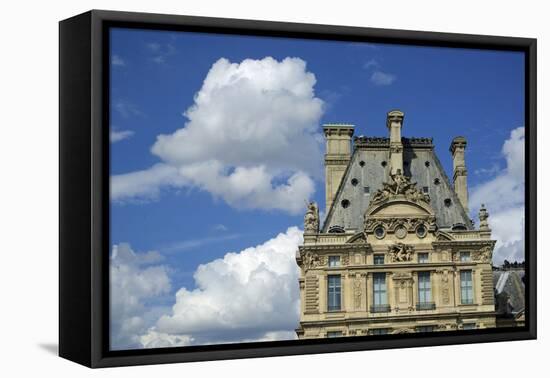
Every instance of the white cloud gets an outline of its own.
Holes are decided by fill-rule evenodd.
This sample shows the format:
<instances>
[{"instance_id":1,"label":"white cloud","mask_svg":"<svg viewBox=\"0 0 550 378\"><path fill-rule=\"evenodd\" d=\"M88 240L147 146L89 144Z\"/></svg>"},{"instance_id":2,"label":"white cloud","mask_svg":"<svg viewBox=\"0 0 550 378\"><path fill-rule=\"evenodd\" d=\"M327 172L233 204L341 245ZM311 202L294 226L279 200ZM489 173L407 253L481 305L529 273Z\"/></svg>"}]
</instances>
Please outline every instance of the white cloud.
<instances>
[{"instance_id":1,"label":"white cloud","mask_svg":"<svg viewBox=\"0 0 550 378\"><path fill-rule=\"evenodd\" d=\"M130 130L122 130L118 131L118 130L111 129L110 134L110 141L111 143L115 143L125 139L127 139L134 135L134 131Z\"/></svg>"},{"instance_id":2,"label":"white cloud","mask_svg":"<svg viewBox=\"0 0 550 378\"><path fill-rule=\"evenodd\" d=\"M114 54L111 59L111 64L114 66L119 66L121 67L126 65L125 61L119 56L115 54Z\"/></svg>"},{"instance_id":3,"label":"white cloud","mask_svg":"<svg viewBox=\"0 0 550 378\"><path fill-rule=\"evenodd\" d=\"M167 166L178 169L171 172L177 176L168 181L164 175L154 184L147 179L148 187L142 190L123 185L129 191L118 191L113 199L137 196L158 195L160 187L178 182L180 186L188 186L201 189L237 208L280 209L295 214L302 210L305 202L314 192L314 177L321 177L322 145L323 138L317 131L324 103L314 94L315 76L306 70L306 62L297 58L287 58L279 62L270 57L259 60L246 59L240 63L232 63L225 59L219 59L210 69L199 92L195 96L194 104L183 114L188 120L184 127L168 135L159 135L151 150ZM115 177L119 182L132 176Z\"/></svg>"},{"instance_id":4,"label":"white cloud","mask_svg":"<svg viewBox=\"0 0 550 378\"><path fill-rule=\"evenodd\" d=\"M146 44L147 49L153 54L151 60L158 64L164 64L170 56L176 54L176 50L175 46L170 43L162 44L154 42Z\"/></svg>"},{"instance_id":5,"label":"white cloud","mask_svg":"<svg viewBox=\"0 0 550 378\"><path fill-rule=\"evenodd\" d=\"M129 118L133 116L143 116L143 114L141 110L134 104L126 100L120 99L116 101L115 101L113 105L113 109L121 115L125 119Z\"/></svg>"},{"instance_id":6,"label":"white cloud","mask_svg":"<svg viewBox=\"0 0 550 378\"><path fill-rule=\"evenodd\" d=\"M505 259L522 261L524 257L524 226L525 206L524 202L525 190L525 173L524 169L525 159L525 152L524 127L520 127L511 131L510 136L503 145L502 154L506 161L506 167L492 179L473 188L470 198L471 215L476 217L481 204L485 204L490 214L489 222L493 238L497 240L493 259L496 264L500 264Z\"/></svg>"},{"instance_id":7,"label":"white cloud","mask_svg":"<svg viewBox=\"0 0 550 378\"><path fill-rule=\"evenodd\" d=\"M166 164L159 163L148 169L112 176L110 184L111 199L117 202L154 200L159 197L161 189L167 187L180 187L186 184L186 179L178 174L177 168Z\"/></svg>"},{"instance_id":8,"label":"white cloud","mask_svg":"<svg viewBox=\"0 0 550 378\"><path fill-rule=\"evenodd\" d=\"M156 298L160 295L169 293L170 287L170 281L166 267L158 264L162 259L161 255L154 251L145 253L135 253L127 242L113 246L110 262L110 285L111 305L110 309L111 331L111 348L116 349L126 349L140 347L139 335L146 331L164 310L163 308L149 305L148 300Z\"/></svg>"},{"instance_id":9,"label":"white cloud","mask_svg":"<svg viewBox=\"0 0 550 378\"><path fill-rule=\"evenodd\" d=\"M379 62L375 59L370 59L370 60L366 62L363 66L364 69L376 68L380 66Z\"/></svg>"},{"instance_id":10,"label":"white cloud","mask_svg":"<svg viewBox=\"0 0 550 378\"><path fill-rule=\"evenodd\" d=\"M380 86L387 86L392 84L397 79L396 75L391 74L380 71L376 71L374 72L373 72L370 79L373 84Z\"/></svg>"},{"instance_id":11,"label":"white cloud","mask_svg":"<svg viewBox=\"0 0 550 378\"><path fill-rule=\"evenodd\" d=\"M223 234L225 235L185 240L173 243L161 249L162 253L166 253L180 251L184 251L197 248L202 247L209 244L218 243L223 241L232 240L239 238L241 236L238 234Z\"/></svg>"},{"instance_id":12,"label":"white cloud","mask_svg":"<svg viewBox=\"0 0 550 378\"><path fill-rule=\"evenodd\" d=\"M295 253L302 240L302 233L297 227L291 227L287 231L260 245L243 250L238 253L228 253L224 257L198 267L194 275L197 288L191 291L181 288L176 294L176 300L171 312L160 317L155 325L140 338L143 347L187 345L267 340L292 339L296 337L293 330L298 326L299 314L299 306L298 267L295 261Z\"/></svg>"},{"instance_id":13,"label":"white cloud","mask_svg":"<svg viewBox=\"0 0 550 378\"><path fill-rule=\"evenodd\" d=\"M229 228L223 224L217 224L213 226L214 231L219 231L224 232L229 230Z\"/></svg>"}]
</instances>

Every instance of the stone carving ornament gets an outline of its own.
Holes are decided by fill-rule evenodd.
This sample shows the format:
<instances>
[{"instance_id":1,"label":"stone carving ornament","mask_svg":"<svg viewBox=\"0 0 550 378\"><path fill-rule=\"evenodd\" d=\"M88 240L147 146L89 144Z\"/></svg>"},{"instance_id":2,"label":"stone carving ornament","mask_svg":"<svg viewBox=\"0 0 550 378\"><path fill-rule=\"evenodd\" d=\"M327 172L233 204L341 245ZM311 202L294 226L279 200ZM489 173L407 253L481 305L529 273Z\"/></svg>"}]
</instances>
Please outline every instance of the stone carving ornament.
<instances>
[{"instance_id":1,"label":"stone carving ornament","mask_svg":"<svg viewBox=\"0 0 550 378\"><path fill-rule=\"evenodd\" d=\"M307 270L315 268L323 265L324 262L323 259L316 254L312 252L308 251L309 252L302 253L301 257L304 270L308 271Z\"/></svg>"},{"instance_id":2,"label":"stone carving ornament","mask_svg":"<svg viewBox=\"0 0 550 378\"><path fill-rule=\"evenodd\" d=\"M396 243L396 244L389 246L389 255L392 262L402 262L411 261L414 253L414 247L411 245L406 245L402 243Z\"/></svg>"},{"instance_id":3,"label":"stone carving ornament","mask_svg":"<svg viewBox=\"0 0 550 378\"><path fill-rule=\"evenodd\" d=\"M472 259L477 262L490 262L492 259L492 248L488 246L486 246L478 250L473 252L472 255Z\"/></svg>"},{"instance_id":4,"label":"stone carving ornament","mask_svg":"<svg viewBox=\"0 0 550 378\"><path fill-rule=\"evenodd\" d=\"M382 189L377 190L372 199L370 205L374 205L385 202L387 200L392 196L399 195L404 195L409 201L416 202L422 201L428 203L429 203L430 199L428 195L423 193L416 187L417 183L411 183L410 178L402 174L400 169L397 172L390 175L391 182L384 182Z\"/></svg>"},{"instance_id":5,"label":"stone carving ornament","mask_svg":"<svg viewBox=\"0 0 550 378\"><path fill-rule=\"evenodd\" d=\"M304 233L318 233L319 229L319 210L317 204L314 202L310 202L307 207L306 213L304 217Z\"/></svg>"}]
</instances>

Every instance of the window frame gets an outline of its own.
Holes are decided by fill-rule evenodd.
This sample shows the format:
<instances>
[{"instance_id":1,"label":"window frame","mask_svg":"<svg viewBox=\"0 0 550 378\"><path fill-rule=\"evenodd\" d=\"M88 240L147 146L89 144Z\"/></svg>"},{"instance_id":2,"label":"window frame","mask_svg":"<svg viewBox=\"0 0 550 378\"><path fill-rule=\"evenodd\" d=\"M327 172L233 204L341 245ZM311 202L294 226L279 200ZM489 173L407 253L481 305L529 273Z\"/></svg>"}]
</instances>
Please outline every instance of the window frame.
<instances>
[{"instance_id":1,"label":"window frame","mask_svg":"<svg viewBox=\"0 0 550 378\"><path fill-rule=\"evenodd\" d=\"M342 274L328 274L327 277L327 312L335 312L342 311ZM334 278L338 278L338 285L331 285L331 279L336 279ZM338 298L338 302L337 307L335 304L331 305L331 302L336 302L336 298ZM331 298L335 298L332 301Z\"/></svg>"},{"instance_id":2,"label":"window frame","mask_svg":"<svg viewBox=\"0 0 550 378\"><path fill-rule=\"evenodd\" d=\"M328 258L327 264L329 268L336 268L341 267L341 256L339 255L329 255ZM336 259L336 263L337 262L335 265L331 265L331 259Z\"/></svg>"},{"instance_id":3,"label":"window frame","mask_svg":"<svg viewBox=\"0 0 550 378\"><path fill-rule=\"evenodd\" d=\"M473 270L460 270L460 301L461 305L474 305L474 295L473 274ZM469 274L469 281L465 281L463 276L463 275ZM464 282L469 282L469 285L465 285ZM465 291L467 294L466 296L464 295Z\"/></svg>"}]
</instances>

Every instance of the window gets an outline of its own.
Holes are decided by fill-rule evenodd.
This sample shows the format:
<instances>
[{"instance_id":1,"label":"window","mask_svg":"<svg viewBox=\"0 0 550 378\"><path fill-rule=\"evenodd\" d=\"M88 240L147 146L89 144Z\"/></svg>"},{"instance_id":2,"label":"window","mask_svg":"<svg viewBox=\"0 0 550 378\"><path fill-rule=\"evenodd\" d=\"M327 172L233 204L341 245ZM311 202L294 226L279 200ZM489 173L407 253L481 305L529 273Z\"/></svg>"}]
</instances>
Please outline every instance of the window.
<instances>
[{"instance_id":1,"label":"window","mask_svg":"<svg viewBox=\"0 0 550 378\"><path fill-rule=\"evenodd\" d=\"M452 203L451 199L450 198L446 198L444 201L444 203L446 207L450 207Z\"/></svg>"},{"instance_id":2,"label":"window","mask_svg":"<svg viewBox=\"0 0 550 378\"><path fill-rule=\"evenodd\" d=\"M373 276L373 294L374 304L372 307L372 312L389 312L389 307L387 303L386 273L374 273Z\"/></svg>"},{"instance_id":3,"label":"window","mask_svg":"<svg viewBox=\"0 0 550 378\"><path fill-rule=\"evenodd\" d=\"M425 161L425 166L428 167L430 166L430 162L429 161Z\"/></svg>"},{"instance_id":4,"label":"window","mask_svg":"<svg viewBox=\"0 0 550 378\"><path fill-rule=\"evenodd\" d=\"M429 261L429 253L418 253L418 263L428 263Z\"/></svg>"},{"instance_id":5,"label":"window","mask_svg":"<svg viewBox=\"0 0 550 378\"><path fill-rule=\"evenodd\" d=\"M383 265L384 263L384 255L382 254L375 254L373 258L374 258L374 265Z\"/></svg>"},{"instance_id":6,"label":"window","mask_svg":"<svg viewBox=\"0 0 550 378\"><path fill-rule=\"evenodd\" d=\"M343 335L342 331L328 331L327 334L327 338L329 338L342 337Z\"/></svg>"},{"instance_id":7,"label":"window","mask_svg":"<svg viewBox=\"0 0 550 378\"><path fill-rule=\"evenodd\" d=\"M430 272L418 272L418 297L417 310L430 310L435 308L434 304L431 297L431 277Z\"/></svg>"},{"instance_id":8,"label":"window","mask_svg":"<svg viewBox=\"0 0 550 378\"><path fill-rule=\"evenodd\" d=\"M434 180L434 184L437 185L441 184L440 183L440 179L439 178L435 178Z\"/></svg>"},{"instance_id":9,"label":"window","mask_svg":"<svg viewBox=\"0 0 550 378\"><path fill-rule=\"evenodd\" d=\"M428 194L429 192L429 187L427 186L423 186L422 191L424 192L422 193Z\"/></svg>"},{"instance_id":10,"label":"window","mask_svg":"<svg viewBox=\"0 0 550 378\"><path fill-rule=\"evenodd\" d=\"M473 304L473 297L472 274L472 270L464 270L460 272L460 276L461 298L461 304Z\"/></svg>"},{"instance_id":11,"label":"window","mask_svg":"<svg viewBox=\"0 0 550 378\"><path fill-rule=\"evenodd\" d=\"M328 261L328 266L331 267L339 267L340 265L340 256L329 256Z\"/></svg>"},{"instance_id":12,"label":"window","mask_svg":"<svg viewBox=\"0 0 550 378\"><path fill-rule=\"evenodd\" d=\"M362 168L363 167L365 166L365 162L364 161L360 161L359 164Z\"/></svg>"},{"instance_id":13,"label":"window","mask_svg":"<svg viewBox=\"0 0 550 378\"><path fill-rule=\"evenodd\" d=\"M369 186L365 186L364 189L364 194L370 194L370 188Z\"/></svg>"},{"instance_id":14,"label":"window","mask_svg":"<svg viewBox=\"0 0 550 378\"><path fill-rule=\"evenodd\" d=\"M435 328L434 326L418 326L416 329L417 332L433 332Z\"/></svg>"},{"instance_id":15,"label":"window","mask_svg":"<svg viewBox=\"0 0 550 378\"><path fill-rule=\"evenodd\" d=\"M328 275L328 311L337 311L341 310L341 275Z\"/></svg>"},{"instance_id":16,"label":"window","mask_svg":"<svg viewBox=\"0 0 550 378\"><path fill-rule=\"evenodd\" d=\"M345 199L341 201L341 206L344 208L348 208L350 204L350 201L346 199Z\"/></svg>"},{"instance_id":17,"label":"window","mask_svg":"<svg viewBox=\"0 0 550 378\"><path fill-rule=\"evenodd\" d=\"M385 231L383 227L381 226L379 226L375 228L374 233L377 238L380 239L384 238L385 234Z\"/></svg>"},{"instance_id":18,"label":"window","mask_svg":"<svg viewBox=\"0 0 550 378\"><path fill-rule=\"evenodd\" d=\"M370 332L371 335L385 335L389 333L389 332L388 328L379 328L375 329L371 329Z\"/></svg>"},{"instance_id":19,"label":"window","mask_svg":"<svg viewBox=\"0 0 550 378\"><path fill-rule=\"evenodd\" d=\"M416 229L416 235L420 238L424 238L426 236L427 232L426 227L423 225L419 225Z\"/></svg>"},{"instance_id":20,"label":"window","mask_svg":"<svg viewBox=\"0 0 550 378\"><path fill-rule=\"evenodd\" d=\"M470 260L470 252L460 252L460 262L469 262Z\"/></svg>"},{"instance_id":21,"label":"window","mask_svg":"<svg viewBox=\"0 0 550 378\"><path fill-rule=\"evenodd\" d=\"M354 178L351 180L351 184L354 186L357 186L359 182L358 179Z\"/></svg>"},{"instance_id":22,"label":"window","mask_svg":"<svg viewBox=\"0 0 550 378\"><path fill-rule=\"evenodd\" d=\"M382 161L381 163L382 167L386 167L387 166L387 162L386 161Z\"/></svg>"},{"instance_id":23,"label":"window","mask_svg":"<svg viewBox=\"0 0 550 378\"><path fill-rule=\"evenodd\" d=\"M471 330L476 328L476 324L474 323L464 323L463 325L463 329L466 330Z\"/></svg>"}]
</instances>

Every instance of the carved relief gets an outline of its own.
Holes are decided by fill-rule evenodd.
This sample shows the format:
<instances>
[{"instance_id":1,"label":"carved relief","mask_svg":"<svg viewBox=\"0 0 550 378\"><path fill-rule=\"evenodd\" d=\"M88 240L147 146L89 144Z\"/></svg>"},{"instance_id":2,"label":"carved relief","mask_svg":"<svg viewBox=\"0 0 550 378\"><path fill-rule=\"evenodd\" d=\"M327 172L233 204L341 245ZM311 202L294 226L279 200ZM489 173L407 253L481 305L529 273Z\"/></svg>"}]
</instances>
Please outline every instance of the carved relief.
<instances>
[{"instance_id":1,"label":"carved relief","mask_svg":"<svg viewBox=\"0 0 550 378\"><path fill-rule=\"evenodd\" d=\"M450 300L449 276L449 271L445 269L446 270L436 270L436 274L437 273L441 275L441 283L442 303L445 304L449 304Z\"/></svg>"},{"instance_id":2,"label":"carved relief","mask_svg":"<svg viewBox=\"0 0 550 378\"><path fill-rule=\"evenodd\" d=\"M347 254L345 254L342 259L342 265L345 266L349 265L350 261L349 255Z\"/></svg>"},{"instance_id":3,"label":"carved relief","mask_svg":"<svg viewBox=\"0 0 550 378\"><path fill-rule=\"evenodd\" d=\"M301 251L300 255L302 260L303 267L305 271L324 265L324 259L320 258L319 255L316 254L310 251L306 252Z\"/></svg>"},{"instance_id":4,"label":"carved relief","mask_svg":"<svg viewBox=\"0 0 550 378\"><path fill-rule=\"evenodd\" d=\"M472 255L472 259L477 262L491 262L492 260L492 248L488 246L484 246L486 247L483 247L479 250L473 252Z\"/></svg>"},{"instance_id":5,"label":"carved relief","mask_svg":"<svg viewBox=\"0 0 550 378\"><path fill-rule=\"evenodd\" d=\"M392 262L402 262L411 261L414 253L414 247L411 245L406 245L402 243L397 243L389 247L388 253Z\"/></svg>"},{"instance_id":6,"label":"carved relief","mask_svg":"<svg viewBox=\"0 0 550 378\"><path fill-rule=\"evenodd\" d=\"M370 203L370 206L382 203L389 199L391 196L400 195L404 195L409 201L416 202L423 201L421 202L429 203L430 199L428 195L422 192L416 187L417 183L411 183L410 178L402 174L399 169L397 173L390 175L390 182L383 183L383 187L375 192Z\"/></svg>"},{"instance_id":7,"label":"carved relief","mask_svg":"<svg viewBox=\"0 0 550 378\"><path fill-rule=\"evenodd\" d=\"M357 275L354 281L354 305L356 309L359 309L361 306L362 290L361 286L362 286L360 275Z\"/></svg>"},{"instance_id":8,"label":"carved relief","mask_svg":"<svg viewBox=\"0 0 550 378\"><path fill-rule=\"evenodd\" d=\"M418 218L414 217L404 218L396 218L396 217L380 219L372 218L366 218L364 222L364 231L371 232L379 225L390 231L396 231L400 227L404 227L407 232L415 231L418 226L423 225L427 228L432 230L436 228L436 221L434 215L427 218Z\"/></svg>"}]
</instances>

